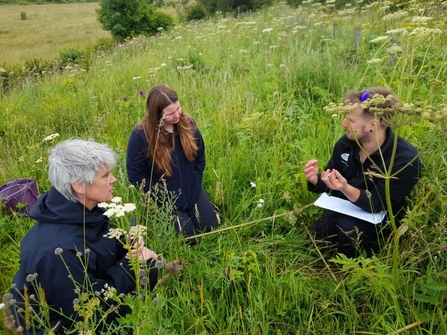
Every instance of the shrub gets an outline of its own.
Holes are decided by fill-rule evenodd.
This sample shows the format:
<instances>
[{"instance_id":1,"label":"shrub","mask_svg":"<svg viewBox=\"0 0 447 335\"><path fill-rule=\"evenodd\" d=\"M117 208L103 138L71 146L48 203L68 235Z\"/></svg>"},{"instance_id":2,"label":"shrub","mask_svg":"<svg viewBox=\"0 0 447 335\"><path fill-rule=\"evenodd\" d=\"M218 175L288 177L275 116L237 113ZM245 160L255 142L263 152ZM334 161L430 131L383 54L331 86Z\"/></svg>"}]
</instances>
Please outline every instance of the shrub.
<instances>
[{"instance_id":1,"label":"shrub","mask_svg":"<svg viewBox=\"0 0 447 335\"><path fill-rule=\"evenodd\" d=\"M101 0L100 7L97 11L98 20L102 25L105 30L110 31L114 39L121 42L130 37L135 37L139 35L143 35L147 36L156 34L159 28L168 28L174 24L173 18L165 13L156 11L154 6L150 5L146 0Z\"/></svg>"},{"instance_id":2,"label":"shrub","mask_svg":"<svg viewBox=\"0 0 447 335\"><path fill-rule=\"evenodd\" d=\"M27 13L24 11L23 10L20 14L21 21L22 20L27 20Z\"/></svg>"},{"instance_id":3,"label":"shrub","mask_svg":"<svg viewBox=\"0 0 447 335\"><path fill-rule=\"evenodd\" d=\"M70 64L78 64L83 60L84 56L84 52L78 49L73 47L70 47L60 51L60 57L59 55L60 61L62 66L66 66Z\"/></svg>"},{"instance_id":4,"label":"shrub","mask_svg":"<svg viewBox=\"0 0 447 335\"><path fill-rule=\"evenodd\" d=\"M200 20L204 19L208 16L207 15L205 8L202 3L199 3L199 2L187 9L186 18L187 21Z\"/></svg>"}]
</instances>

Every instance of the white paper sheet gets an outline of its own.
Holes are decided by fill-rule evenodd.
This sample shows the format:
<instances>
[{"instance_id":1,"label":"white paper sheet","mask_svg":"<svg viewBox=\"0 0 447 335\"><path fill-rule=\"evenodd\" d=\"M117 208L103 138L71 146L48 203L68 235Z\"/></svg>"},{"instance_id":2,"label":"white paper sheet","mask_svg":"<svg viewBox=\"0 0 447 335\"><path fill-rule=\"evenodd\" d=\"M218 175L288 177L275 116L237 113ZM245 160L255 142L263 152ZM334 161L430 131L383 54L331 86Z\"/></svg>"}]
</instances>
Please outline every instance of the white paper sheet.
<instances>
[{"instance_id":1,"label":"white paper sheet","mask_svg":"<svg viewBox=\"0 0 447 335\"><path fill-rule=\"evenodd\" d=\"M386 214L386 210L378 213L370 213L361 209L353 204L349 201L336 197L330 196L326 193L322 193L322 194L314 203L316 206L327 209L350 216L354 217L376 224L381 223L384 218Z\"/></svg>"}]
</instances>

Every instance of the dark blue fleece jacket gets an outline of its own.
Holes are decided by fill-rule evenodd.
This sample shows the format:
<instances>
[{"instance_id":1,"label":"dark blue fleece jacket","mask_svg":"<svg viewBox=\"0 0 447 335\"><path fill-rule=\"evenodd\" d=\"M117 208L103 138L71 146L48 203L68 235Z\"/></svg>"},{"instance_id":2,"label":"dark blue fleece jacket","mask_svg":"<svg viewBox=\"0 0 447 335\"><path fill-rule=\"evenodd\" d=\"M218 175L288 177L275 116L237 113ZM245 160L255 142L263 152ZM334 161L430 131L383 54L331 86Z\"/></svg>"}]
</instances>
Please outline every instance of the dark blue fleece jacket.
<instances>
[{"instance_id":1,"label":"dark blue fleece jacket","mask_svg":"<svg viewBox=\"0 0 447 335\"><path fill-rule=\"evenodd\" d=\"M197 155L193 161L189 162L184 154L179 135L176 132L170 136L174 136L175 148L171 155L173 164L172 169L172 176L168 177L158 170L152 159L148 157L148 144L143 130L140 125L134 127L129 139L127 151L127 168L128 178L131 183L136 186L140 185L144 178L146 181L145 190L146 192L153 186L158 183L163 184L165 180L168 191L173 192L177 198L175 206L181 211L193 209L195 204L202 189L202 178L206 163L205 160L205 148L203 139L200 131L196 128L194 136L195 136L198 149Z\"/></svg>"},{"instance_id":2,"label":"dark blue fleece jacket","mask_svg":"<svg viewBox=\"0 0 447 335\"><path fill-rule=\"evenodd\" d=\"M27 295L33 295L39 300L40 295L35 289L40 285L45 293L45 300L51 308L49 314L51 326L55 326L59 322L56 333L63 333L62 327L69 327L72 322L62 315L77 318L74 308L74 300L80 297L77 292L100 292L107 285L116 288L118 293L128 293L135 289L135 280L128 260L124 258L127 252L119 240L103 237L109 230L109 223L103 209L96 207L91 211L78 202L70 202L53 187L47 192L43 194L31 208L29 215L37 221L21 242L20 267L14 278L11 292L17 301L16 306L23 306L24 287L27 287ZM40 334L47 333L37 327L29 330L29 334ZM55 255L56 248L60 248L64 251L59 255ZM38 275L33 282L29 282L35 274ZM23 324L23 319L18 320Z\"/></svg>"}]
</instances>

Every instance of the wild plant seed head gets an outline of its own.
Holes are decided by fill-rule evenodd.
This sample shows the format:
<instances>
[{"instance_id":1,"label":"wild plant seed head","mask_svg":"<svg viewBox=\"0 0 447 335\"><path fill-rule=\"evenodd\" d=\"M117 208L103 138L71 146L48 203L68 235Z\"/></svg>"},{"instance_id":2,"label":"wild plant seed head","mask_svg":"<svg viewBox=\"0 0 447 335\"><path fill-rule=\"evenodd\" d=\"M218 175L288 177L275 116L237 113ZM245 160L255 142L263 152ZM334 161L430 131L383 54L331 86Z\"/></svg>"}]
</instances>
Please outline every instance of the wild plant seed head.
<instances>
[{"instance_id":1,"label":"wild plant seed head","mask_svg":"<svg viewBox=\"0 0 447 335\"><path fill-rule=\"evenodd\" d=\"M63 253L63 249L59 247L54 250L55 255L61 255Z\"/></svg>"},{"instance_id":2,"label":"wild plant seed head","mask_svg":"<svg viewBox=\"0 0 447 335\"><path fill-rule=\"evenodd\" d=\"M6 304L11 303L9 302L13 299L13 295L12 294L8 292L9 293L4 294L3 297L3 302Z\"/></svg>"}]
</instances>

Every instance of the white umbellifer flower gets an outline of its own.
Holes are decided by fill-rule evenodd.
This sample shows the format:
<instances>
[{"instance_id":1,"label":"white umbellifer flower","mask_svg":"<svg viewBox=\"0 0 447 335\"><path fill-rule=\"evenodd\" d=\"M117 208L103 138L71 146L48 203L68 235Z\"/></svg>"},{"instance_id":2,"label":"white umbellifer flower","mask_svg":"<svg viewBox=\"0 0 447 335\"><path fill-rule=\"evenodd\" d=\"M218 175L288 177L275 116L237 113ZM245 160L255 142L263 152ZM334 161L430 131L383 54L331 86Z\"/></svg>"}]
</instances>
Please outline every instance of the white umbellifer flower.
<instances>
[{"instance_id":1,"label":"white umbellifer flower","mask_svg":"<svg viewBox=\"0 0 447 335\"><path fill-rule=\"evenodd\" d=\"M257 186L254 182L250 182L250 186L253 188L256 188Z\"/></svg>"},{"instance_id":2,"label":"white umbellifer flower","mask_svg":"<svg viewBox=\"0 0 447 335\"><path fill-rule=\"evenodd\" d=\"M263 35L265 33L269 33L274 30L273 29L273 28L267 28L263 30L262 31Z\"/></svg>"},{"instance_id":3,"label":"white umbellifer flower","mask_svg":"<svg viewBox=\"0 0 447 335\"><path fill-rule=\"evenodd\" d=\"M59 133L55 133L53 134L52 134L48 136L43 139L43 142L49 141L61 135Z\"/></svg>"},{"instance_id":4,"label":"white umbellifer flower","mask_svg":"<svg viewBox=\"0 0 447 335\"><path fill-rule=\"evenodd\" d=\"M134 238L138 236L141 236L146 232L147 228L146 226L140 225L135 225L137 226L133 226L130 228L129 235L132 238Z\"/></svg>"},{"instance_id":5,"label":"white umbellifer flower","mask_svg":"<svg viewBox=\"0 0 447 335\"><path fill-rule=\"evenodd\" d=\"M136 205L132 203L128 203L126 204L122 203L122 198L120 197L114 197L109 204L104 202L98 204L98 207L107 209L104 215L108 217L112 217L113 216L117 217L121 217L125 215L125 213L131 212L135 210L136 209Z\"/></svg>"},{"instance_id":6,"label":"white umbellifer flower","mask_svg":"<svg viewBox=\"0 0 447 335\"><path fill-rule=\"evenodd\" d=\"M161 67L165 67L168 65L165 63L163 63L159 66Z\"/></svg>"},{"instance_id":7,"label":"white umbellifer flower","mask_svg":"<svg viewBox=\"0 0 447 335\"><path fill-rule=\"evenodd\" d=\"M140 76L136 76L131 79L135 80L140 79Z\"/></svg>"},{"instance_id":8,"label":"white umbellifer flower","mask_svg":"<svg viewBox=\"0 0 447 335\"><path fill-rule=\"evenodd\" d=\"M407 35L408 33L407 29L403 28L399 28L395 29L386 31L386 33L384 34L390 35L394 35L398 34Z\"/></svg>"},{"instance_id":9,"label":"white umbellifer flower","mask_svg":"<svg viewBox=\"0 0 447 335\"><path fill-rule=\"evenodd\" d=\"M374 39L369 42L371 43L380 43L384 41L386 41L390 38L387 36L381 36L377 37Z\"/></svg>"},{"instance_id":10,"label":"white umbellifer flower","mask_svg":"<svg viewBox=\"0 0 447 335\"><path fill-rule=\"evenodd\" d=\"M119 238L127 233L124 229L118 228L110 228L109 232L106 234L102 236L105 237L112 239L113 238Z\"/></svg>"},{"instance_id":11,"label":"white umbellifer flower","mask_svg":"<svg viewBox=\"0 0 447 335\"><path fill-rule=\"evenodd\" d=\"M42 157L38 158L35 162L35 163L39 163L43 162L43 158Z\"/></svg>"},{"instance_id":12,"label":"white umbellifer flower","mask_svg":"<svg viewBox=\"0 0 447 335\"><path fill-rule=\"evenodd\" d=\"M374 58L367 61L368 64L381 63L383 60L379 58Z\"/></svg>"},{"instance_id":13,"label":"white umbellifer flower","mask_svg":"<svg viewBox=\"0 0 447 335\"><path fill-rule=\"evenodd\" d=\"M336 118L338 115L339 114L332 114L332 118Z\"/></svg>"},{"instance_id":14,"label":"white umbellifer flower","mask_svg":"<svg viewBox=\"0 0 447 335\"><path fill-rule=\"evenodd\" d=\"M398 44L393 44L388 50L389 53L396 54L400 52L402 52L402 48L397 45Z\"/></svg>"}]
</instances>

